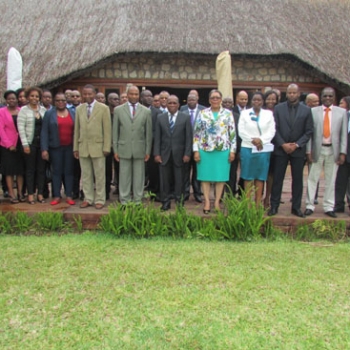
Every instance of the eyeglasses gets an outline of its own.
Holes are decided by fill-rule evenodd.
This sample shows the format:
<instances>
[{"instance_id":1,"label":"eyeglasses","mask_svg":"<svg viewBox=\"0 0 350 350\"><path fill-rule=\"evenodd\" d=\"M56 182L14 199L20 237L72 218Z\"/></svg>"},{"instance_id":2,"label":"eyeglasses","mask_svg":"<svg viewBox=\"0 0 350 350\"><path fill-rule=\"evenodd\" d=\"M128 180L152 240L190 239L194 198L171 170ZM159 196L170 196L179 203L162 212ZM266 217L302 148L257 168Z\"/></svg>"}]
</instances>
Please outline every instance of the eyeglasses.
<instances>
[{"instance_id":1,"label":"eyeglasses","mask_svg":"<svg viewBox=\"0 0 350 350\"><path fill-rule=\"evenodd\" d=\"M60 100L55 100L55 102L65 102L67 101L62 99Z\"/></svg>"},{"instance_id":2,"label":"eyeglasses","mask_svg":"<svg viewBox=\"0 0 350 350\"><path fill-rule=\"evenodd\" d=\"M214 97L210 97L210 99L215 100L219 100L222 98L219 96L212 96Z\"/></svg>"}]
</instances>

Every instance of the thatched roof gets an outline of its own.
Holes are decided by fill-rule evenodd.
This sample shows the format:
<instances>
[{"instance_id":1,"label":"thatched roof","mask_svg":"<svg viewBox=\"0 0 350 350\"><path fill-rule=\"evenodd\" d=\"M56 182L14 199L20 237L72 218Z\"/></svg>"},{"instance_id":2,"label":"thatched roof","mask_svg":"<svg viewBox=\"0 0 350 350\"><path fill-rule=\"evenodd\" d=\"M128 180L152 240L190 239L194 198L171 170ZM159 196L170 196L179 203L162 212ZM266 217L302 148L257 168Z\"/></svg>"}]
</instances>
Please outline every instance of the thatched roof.
<instances>
[{"instance_id":1,"label":"thatched roof","mask_svg":"<svg viewBox=\"0 0 350 350\"><path fill-rule=\"evenodd\" d=\"M24 85L37 84L44 85L62 78L61 82L69 78L73 72L80 71L120 53L134 53L151 52L168 53L217 54L226 49L230 50L231 54L268 55L292 55L301 61L314 67L323 74L341 85L350 86L350 27L349 22L350 0L243 0L203 0L199 1L185 0L175 0L168 2L161 0L119 0L80 0L59 2L53 1L44 2L36 0L17 2L0 0L2 20L0 42L1 51L0 64L0 88L6 85L6 55L11 45L20 51L24 62Z\"/></svg>"}]
</instances>

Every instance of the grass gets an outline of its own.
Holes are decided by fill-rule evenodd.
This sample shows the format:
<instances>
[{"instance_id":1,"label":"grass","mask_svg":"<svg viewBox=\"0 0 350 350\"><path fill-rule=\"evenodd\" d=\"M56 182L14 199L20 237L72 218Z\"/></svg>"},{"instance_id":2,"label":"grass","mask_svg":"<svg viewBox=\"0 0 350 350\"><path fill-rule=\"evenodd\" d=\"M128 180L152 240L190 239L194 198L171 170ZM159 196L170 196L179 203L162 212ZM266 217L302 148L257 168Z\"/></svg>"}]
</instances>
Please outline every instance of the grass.
<instances>
[{"instance_id":1,"label":"grass","mask_svg":"<svg viewBox=\"0 0 350 350\"><path fill-rule=\"evenodd\" d=\"M191 240L153 239L149 240L117 239L111 235L86 233L79 235L41 237L31 236L0 236L0 349L7 349L350 349L350 315L349 244L309 244L288 241L241 243Z\"/></svg>"}]
</instances>

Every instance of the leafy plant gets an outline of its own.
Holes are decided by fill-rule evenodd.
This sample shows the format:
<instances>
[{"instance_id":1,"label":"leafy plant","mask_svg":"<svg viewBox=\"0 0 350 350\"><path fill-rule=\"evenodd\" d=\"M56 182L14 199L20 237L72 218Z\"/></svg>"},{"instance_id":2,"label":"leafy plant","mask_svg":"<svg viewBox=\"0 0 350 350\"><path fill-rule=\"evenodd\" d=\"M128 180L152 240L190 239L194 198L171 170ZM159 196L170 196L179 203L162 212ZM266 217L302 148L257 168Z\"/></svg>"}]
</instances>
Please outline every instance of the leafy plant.
<instances>
[{"instance_id":1,"label":"leafy plant","mask_svg":"<svg viewBox=\"0 0 350 350\"><path fill-rule=\"evenodd\" d=\"M13 216L11 222L12 220L13 227L15 232L20 233L28 233L32 228L33 230L33 218L27 215L25 212L17 211Z\"/></svg>"},{"instance_id":2,"label":"leafy plant","mask_svg":"<svg viewBox=\"0 0 350 350\"><path fill-rule=\"evenodd\" d=\"M67 225L64 221L63 214L60 212L40 212L35 215L36 227L39 231L44 232L52 231L55 232L59 232L68 227L67 226Z\"/></svg>"},{"instance_id":3,"label":"leafy plant","mask_svg":"<svg viewBox=\"0 0 350 350\"><path fill-rule=\"evenodd\" d=\"M5 214L1 214L0 217L0 233L3 234L8 234L12 232L12 227L10 219L10 217L9 213Z\"/></svg>"}]
</instances>

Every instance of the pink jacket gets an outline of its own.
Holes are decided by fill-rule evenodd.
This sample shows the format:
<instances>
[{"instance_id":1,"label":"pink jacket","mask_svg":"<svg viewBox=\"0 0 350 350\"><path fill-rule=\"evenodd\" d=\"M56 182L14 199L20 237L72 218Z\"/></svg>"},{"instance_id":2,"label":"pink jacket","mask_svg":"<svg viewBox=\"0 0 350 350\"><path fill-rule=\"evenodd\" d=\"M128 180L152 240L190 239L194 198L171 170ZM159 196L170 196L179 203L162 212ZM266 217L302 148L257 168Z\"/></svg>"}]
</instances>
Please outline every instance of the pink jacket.
<instances>
[{"instance_id":1,"label":"pink jacket","mask_svg":"<svg viewBox=\"0 0 350 350\"><path fill-rule=\"evenodd\" d=\"M14 124L12 115L11 115L6 107L2 107L4 108L0 108L0 146L7 148L18 145L17 144L18 138L18 133ZM20 110L20 108L17 109Z\"/></svg>"}]
</instances>

